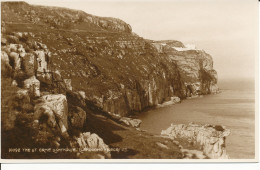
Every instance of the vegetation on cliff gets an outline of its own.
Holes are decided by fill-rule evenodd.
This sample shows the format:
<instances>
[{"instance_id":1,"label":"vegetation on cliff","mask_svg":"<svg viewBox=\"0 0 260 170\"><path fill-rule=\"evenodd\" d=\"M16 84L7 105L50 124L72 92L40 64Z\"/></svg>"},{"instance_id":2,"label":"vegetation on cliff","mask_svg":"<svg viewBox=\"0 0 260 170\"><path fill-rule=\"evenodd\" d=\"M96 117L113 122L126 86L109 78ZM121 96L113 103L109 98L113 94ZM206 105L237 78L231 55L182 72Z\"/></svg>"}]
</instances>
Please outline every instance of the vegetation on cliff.
<instances>
[{"instance_id":1,"label":"vegetation on cliff","mask_svg":"<svg viewBox=\"0 0 260 170\"><path fill-rule=\"evenodd\" d=\"M23 2L1 2L1 8L2 24L1 51L2 130L2 146L4 158L46 158L78 158L183 158L179 146L169 139L153 136L136 128L141 122L123 116L130 116L174 98L183 99L187 96L187 87L199 82L203 89L205 83L216 83L215 79L208 79L214 71L212 59L208 54L193 51L183 52L178 52L171 47L185 48L180 41L164 41L156 42L144 39L131 32L131 27L126 23L118 19L94 16L80 11L53 7L33 6ZM33 148L76 148L80 150L97 149L103 149L103 152L91 153L87 152L45 153L16 153L10 152L9 148L27 148ZM201 67L197 67L197 56L204 62ZM156 43L167 45L159 51ZM119 148L119 151L104 151L109 148ZM198 68L201 68L201 81L197 75ZM125 124L131 125L135 128L123 125ZM191 76L192 70L196 76Z\"/></svg>"}]
</instances>

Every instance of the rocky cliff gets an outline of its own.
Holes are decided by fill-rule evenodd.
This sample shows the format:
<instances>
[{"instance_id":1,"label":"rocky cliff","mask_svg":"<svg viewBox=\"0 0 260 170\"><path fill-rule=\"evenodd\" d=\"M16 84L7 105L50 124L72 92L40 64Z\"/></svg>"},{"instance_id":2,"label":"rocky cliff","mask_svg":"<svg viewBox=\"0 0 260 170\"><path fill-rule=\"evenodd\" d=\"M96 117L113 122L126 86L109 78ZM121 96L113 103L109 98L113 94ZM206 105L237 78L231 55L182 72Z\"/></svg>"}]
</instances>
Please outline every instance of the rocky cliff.
<instances>
[{"instance_id":1,"label":"rocky cliff","mask_svg":"<svg viewBox=\"0 0 260 170\"><path fill-rule=\"evenodd\" d=\"M230 130L225 127L221 126L215 126L207 124L208 125L200 125L192 123L188 124L189 125L181 124L176 125L172 124L168 129L162 131L161 134L164 135L168 136L173 139L178 141L188 141L190 147L196 148L196 146L198 150L202 150L206 157L213 159L228 159L229 157L226 151L226 137L230 135ZM189 150L185 149L183 150L186 152L190 152Z\"/></svg>"},{"instance_id":2,"label":"rocky cliff","mask_svg":"<svg viewBox=\"0 0 260 170\"><path fill-rule=\"evenodd\" d=\"M19 113L28 110L34 115L33 119L39 122L45 116L46 126L55 130L61 138L66 138L71 135L70 129L76 129L82 132L86 117L84 109L88 108L113 115L125 116L140 112L146 108L152 107L177 97L184 99L193 95L206 94L217 92L217 74L213 67L213 61L210 55L201 50L192 49L177 41L155 41L147 40L133 33L130 26L119 19L94 16L81 11L52 7L35 6L22 2L1 2L1 9L1 35L2 95L8 95L13 91L21 96L28 98L30 109L21 110L19 102L17 108L3 108L2 116L6 116L8 109L15 110L14 117ZM136 127L141 123L136 120L130 120L126 118L118 118L121 122ZM84 137L82 135L75 140L82 141ZM9 98L2 102L8 103ZM8 130L13 127L6 125ZM14 122L15 118L9 118ZM8 88L12 85L13 89ZM59 105L56 107L57 101Z\"/></svg>"},{"instance_id":3,"label":"rocky cliff","mask_svg":"<svg viewBox=\"0 0 260 170\"><path fill-rule=\"evenodd\" d=\"M161 55L165 55L171 60L176 63L179 69L181 77L184 82L186 88L185 93L187 97L197 94L205 94L216 93L218 92L217 81L218 80L217 73L213 68L213 61L212 57L203 50L198 49L193 45L188 44L186 45L178 41L173 41L169 40L167 41L152 41L152 43L157 49Z\"/></svg>"}]
</instances>

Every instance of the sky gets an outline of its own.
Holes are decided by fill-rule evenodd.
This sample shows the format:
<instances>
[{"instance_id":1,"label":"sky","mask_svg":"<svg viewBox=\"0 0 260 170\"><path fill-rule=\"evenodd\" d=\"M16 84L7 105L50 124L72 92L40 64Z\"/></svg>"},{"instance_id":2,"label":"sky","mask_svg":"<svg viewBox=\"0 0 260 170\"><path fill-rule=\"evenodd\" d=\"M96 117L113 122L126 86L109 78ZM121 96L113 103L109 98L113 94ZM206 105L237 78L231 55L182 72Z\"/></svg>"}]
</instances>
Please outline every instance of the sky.
<instances>
[{"instance_id":1,"label":"sky","mask_svg":"<svg viewBox=\"0 0 260 170\"><path fill-rule=\"evenodd\" d=\"M258 0L170 0L166 1L144 0L119 0L115 1L107 0L86 1L80 0L46 0L42 1L36 0L29 0L28 3L32 4L64 7L82 10L87 13L99 16L112 17L119 18L131 25L133 31L143 38L157 40L177 40L181 41L185 44L195 44L198 49L203 49L213 57L214 63L214 67L218 73L219 79L235 79L254 78L257 67L256 62L258 55Z\"/></svg>"}]
</instances>

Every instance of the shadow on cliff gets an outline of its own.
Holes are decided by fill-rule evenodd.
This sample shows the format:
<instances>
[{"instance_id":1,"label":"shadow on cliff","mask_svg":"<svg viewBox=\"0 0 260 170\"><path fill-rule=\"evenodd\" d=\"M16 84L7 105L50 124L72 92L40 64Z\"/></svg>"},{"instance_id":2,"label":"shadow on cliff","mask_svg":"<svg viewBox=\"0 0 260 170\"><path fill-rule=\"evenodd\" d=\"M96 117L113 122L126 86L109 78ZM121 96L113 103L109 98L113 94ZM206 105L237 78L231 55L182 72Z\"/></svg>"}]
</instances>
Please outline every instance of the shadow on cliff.
<instances>
[{"instance_id":1,"label":"shadow on cliff","mask_svg":"<svg viewBox=\"0 0 260 170\"><path fill-rule=\"evenodd\" d=\"M133 156L139 153L140 152L133 149L127 148L125 151L124 144L124 138L125 138L124 134L128 129L117 123L106 116L105 117L102 113L96 114L91 113L88 109L88 114L85 126L84 131L89 131L89 132L98 134L110 148L118 149L120 150L115 151L111 151L111 155L113 159L125 159L130 157L128 156Z\"/></svg>"},{"instance_id":2,"label":"shadow on cliff","mask_svg":"<svg viewBox=\"0 0 260 170\"><path fill-rule=\"evenodd\" d=\"M114 133L114 131L121 131L126 129L122 127L113 122L108 118L102 115L95 115L91 113L92 114L88 114L86 122L85 131L90 131L91 133L95 133L99 135L104 141L105 143L109 145L109 144L122 141L122 137Z\"/></svg>"}]
</instances>

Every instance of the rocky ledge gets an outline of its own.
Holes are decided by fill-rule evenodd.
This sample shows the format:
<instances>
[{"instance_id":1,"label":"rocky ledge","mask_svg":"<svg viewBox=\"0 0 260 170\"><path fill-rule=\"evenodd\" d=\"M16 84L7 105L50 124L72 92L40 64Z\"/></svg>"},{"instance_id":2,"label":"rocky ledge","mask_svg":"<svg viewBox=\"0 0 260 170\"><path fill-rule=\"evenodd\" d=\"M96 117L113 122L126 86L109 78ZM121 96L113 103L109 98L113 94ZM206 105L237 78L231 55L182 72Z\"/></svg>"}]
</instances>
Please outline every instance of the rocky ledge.
<instances>
[{"instance_id":1,"label":"rocky ledge","mask_svg":"<svg viewBox=\"0 0 260 170\"><path fill-rule=\"evenodd\" d=\"M223 126L215 125L200 125L191 123L187 125L183 124L174 125L173 123L168 129L161 131L161 135L170 137L171 139L179 141L188 143L189 147L193 147L193 150L186 149L182 149L182 151L187 153L190 154L195 154L200 153L199 151L195 152L194 153L194 148L197 148L198 150L202 150L205 156L200 156L198 157L216 159L229 159L228 155L226 151L226 140L225 142L226 137L230 135L230 130Z\"/></svg>"}]
</instances>

